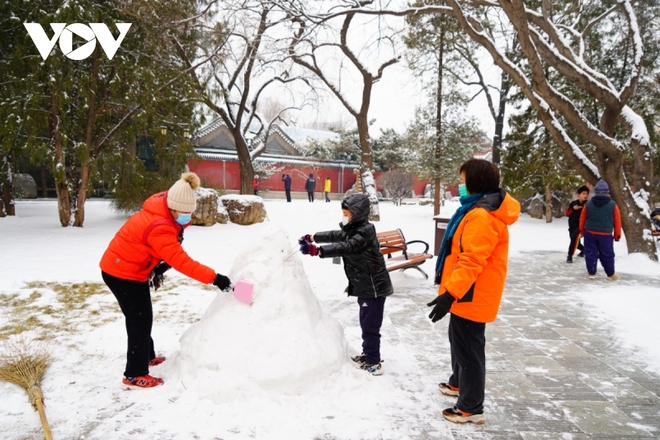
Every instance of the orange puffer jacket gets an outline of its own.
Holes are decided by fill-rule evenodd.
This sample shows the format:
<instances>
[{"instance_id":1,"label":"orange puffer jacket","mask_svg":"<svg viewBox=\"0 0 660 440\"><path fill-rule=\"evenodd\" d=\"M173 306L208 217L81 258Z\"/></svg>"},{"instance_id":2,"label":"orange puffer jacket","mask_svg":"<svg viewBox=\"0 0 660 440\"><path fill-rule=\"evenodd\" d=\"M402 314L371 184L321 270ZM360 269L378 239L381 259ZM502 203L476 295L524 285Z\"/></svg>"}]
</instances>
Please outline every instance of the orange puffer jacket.
<instances>
[{"instance_id":1,"label":"orange puffer jacket","mask_svg":"<svg viewBox=\"0 0 660 440\"><path fill-rule=\"evenodd\" d=\"M500 189L500 192L486 195L478 201L475 207L466 214L457 227L451 245L451 252L445 259L438 293L450 292L457 300L453 303L450 313L475 322L485 323L494 321L498 312L506 278L509 240L508 225L512 224L518 219L520 212L520 203Z\"/></svg>"},{"instance_id":2,"label":"orange puffer jacket","mask_svg":"<svg viewBox=\"0 0 660 440\"><path fill-rule=\"evenodd\" d=\"M152 270L159 262L164 261L178 271L203 283L210 284L214 281L216 271L190 258L183 249L179 241L179 235L182 231L183 227L175 222L167 206L167 191L150 196L143 204L143 209L130 217L113 238L103 256L100 263L101 270L115 277L142 282L147 281Z\"/></svg>"}]
</instances>

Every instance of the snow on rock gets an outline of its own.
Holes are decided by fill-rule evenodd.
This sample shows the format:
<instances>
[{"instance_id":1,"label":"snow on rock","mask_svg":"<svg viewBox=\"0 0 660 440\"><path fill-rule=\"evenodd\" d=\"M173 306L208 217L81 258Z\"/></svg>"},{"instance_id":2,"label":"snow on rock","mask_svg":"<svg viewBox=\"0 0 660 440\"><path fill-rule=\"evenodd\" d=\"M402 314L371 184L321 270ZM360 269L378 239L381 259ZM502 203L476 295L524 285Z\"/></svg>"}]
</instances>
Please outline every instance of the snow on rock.
<instances>
[{"instance_id":1,"label":"snow on rock","mask_svg":"<svg viewBox=\"0 0 660 440\"><path fill-rule=\"evenodd\" d=\"M338 371L349 361L346 342L342 327L318 300L312 290L299 255L291 246L285 233L277 227L267 225L257 233L238 255L228 276L235 282L242 278L254 284L253 305L238 302L231 293L219 292L200 321L192 325L180 339L181 348L172 357L175 370L169 380L180 381L186 389L185 393L195 392L198 398L207 398L218 403L232 401L243 395L263 392L289 394L299 394L310 388L321 377L326 377Z\"/></svg>"}]
</instances>

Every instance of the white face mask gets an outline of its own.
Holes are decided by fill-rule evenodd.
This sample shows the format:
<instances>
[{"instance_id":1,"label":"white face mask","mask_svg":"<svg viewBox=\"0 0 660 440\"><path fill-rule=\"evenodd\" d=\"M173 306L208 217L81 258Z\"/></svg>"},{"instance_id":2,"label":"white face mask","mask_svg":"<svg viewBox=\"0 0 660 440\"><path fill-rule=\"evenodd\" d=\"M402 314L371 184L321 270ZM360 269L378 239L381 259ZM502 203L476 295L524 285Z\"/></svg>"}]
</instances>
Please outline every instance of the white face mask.
<instances>
[{"instance_id":1,"label":"white face mask","mask_svg":"<svg viewBox=\"0 0 660 440\"><path fill-rule=\"evenodd\" d=\"M342 216L342 223L343 225L347 225L349 222L349 218L346 216Z\"/></svg>"}]
</instances>

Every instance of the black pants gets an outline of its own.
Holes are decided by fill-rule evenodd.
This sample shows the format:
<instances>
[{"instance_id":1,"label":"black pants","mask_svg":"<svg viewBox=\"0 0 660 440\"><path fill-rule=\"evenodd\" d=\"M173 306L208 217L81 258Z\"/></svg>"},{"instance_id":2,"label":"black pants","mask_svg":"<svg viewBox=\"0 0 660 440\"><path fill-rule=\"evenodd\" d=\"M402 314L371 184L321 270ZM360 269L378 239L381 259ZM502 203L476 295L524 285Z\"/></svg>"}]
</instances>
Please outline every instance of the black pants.
<instances>
[{"instance_id":1,"label":"black pants","mask_svg":"<svg viewBox=\"0 0 660 440\"><path fill-rule=\"evenodd\" d=\"M358 298L357 301L360 308L359 317L363 340L362 347L368 364L376 364L381 361L380 352L380 338L381 340L380 330L383 321L384 307L386 297L380 297L378 298Z\"/></svg>"},{"instance_id":2,"label":"black pants","mask_svg":"<svg viewBox=\"0 0 660 440\"><path fill-rule=\"evenodd\" d=\"M309 192L308 190L308 198L309 202L314 202L314 192Z\"/></svg>"},{"instance_id":3,"label":"black pants","mask_svg":"<svg viewBox=\"0 0 660 440\"><path fill-rule=\"evenodd\" d=\"M285 189L286 196L287 202L291 202L291 190L289 189Z\"/></svg>"},{"instance_id":4,"label":"black pants","mask_svg":"<svg viewBox=\"0 0 660 440\"><path fill-rule=\"evenodd\" d=\"M124 375L128 377L142 376L149 373L148 362L155 357L154 345L151 336L153 313L148 282L141 282L117 278L102 271L103 280L115 296L124 315L128 339L127 360Z\"/></svg>"},{"instance_id":5,"label":"black pants","mask_svg":"<svg viewBox=\"0 0 660 440\"><path fill-rule=\"evenodd\" d=\"M460 410L472 413L482 413L485 393L486 364L485 353L485 324L472 321L451 314L448 331L451 355L452 374L448 382L451 385L459 388L459 395L456 405Z\"/></svg>"},{"instance_id":6,"label":"black pants","mask_svg":"<svg viewBox=\"0 0 660 440\"><path fill-rule=\"evenodd\" d=\"M579 229L574 229L576 230L569 230L570 239L570 243L568 251L568 256L572 257L576 250L576 249L580 251L582 253L584 249L583 246L580 242Z\"/></svg>"},{"instance_id":7,"label":"black pants","mask_svg":"<svg viewBox=\"0 0 660 440\"><path fill-rule=\"evenodd\" d=\"M330 192L324 192L325 200L326 202L330 202L329 193Z\"/></svg>"}]
</instances>

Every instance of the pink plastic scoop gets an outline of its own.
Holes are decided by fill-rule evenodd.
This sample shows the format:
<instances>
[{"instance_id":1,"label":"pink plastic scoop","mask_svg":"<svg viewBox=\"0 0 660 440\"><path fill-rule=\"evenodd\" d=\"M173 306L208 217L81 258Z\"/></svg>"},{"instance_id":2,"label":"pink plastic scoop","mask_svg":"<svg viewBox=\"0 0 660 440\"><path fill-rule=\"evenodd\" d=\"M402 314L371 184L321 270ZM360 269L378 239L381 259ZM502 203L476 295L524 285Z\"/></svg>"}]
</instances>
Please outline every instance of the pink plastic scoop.
<instances>
[{"instance_id":1,"label":"pink plastic scoop","mask_svg":"<svg viewBox=\"0 0 660 440\"><path fill-rule=\"evenodd\" d=\"M246 280L240 279L242 280L237 281L234 287L234 297L241 302L248 304L252 304L253 293L253 289L254 285Z\"/></svg>"}]
</instances>

